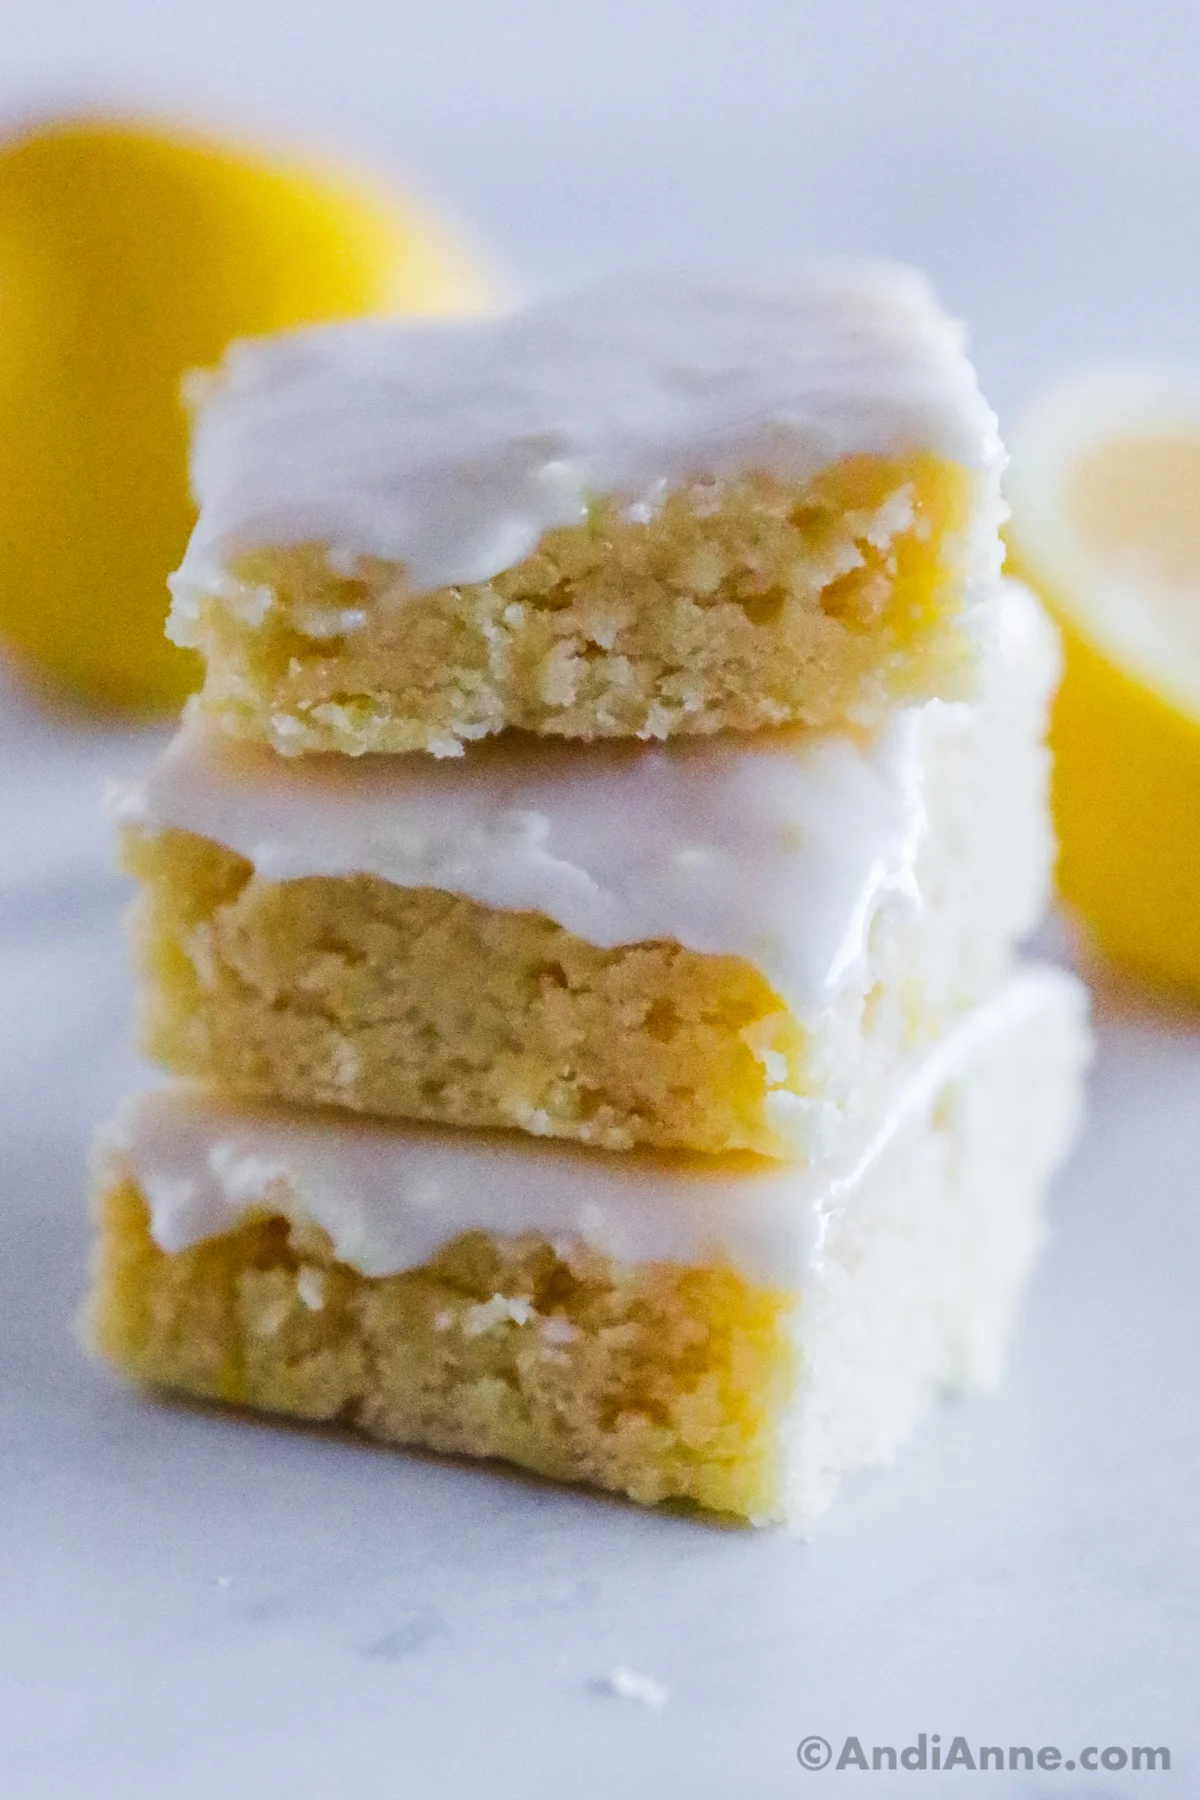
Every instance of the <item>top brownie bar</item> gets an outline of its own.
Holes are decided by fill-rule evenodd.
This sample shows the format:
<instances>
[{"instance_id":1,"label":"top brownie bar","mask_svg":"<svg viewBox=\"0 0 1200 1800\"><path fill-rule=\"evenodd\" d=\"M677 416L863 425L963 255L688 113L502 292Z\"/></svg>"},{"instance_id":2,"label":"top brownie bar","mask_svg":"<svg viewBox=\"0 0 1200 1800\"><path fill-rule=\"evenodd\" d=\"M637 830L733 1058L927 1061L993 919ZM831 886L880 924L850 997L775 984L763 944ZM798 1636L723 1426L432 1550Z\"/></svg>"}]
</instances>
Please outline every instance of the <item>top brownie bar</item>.
<instances>
[{"instance_id":1,"label":"top brownie bar","mask_svg":"<svg viewBox=\"0 0 1200 1800\"><path fill-rule=\"evenodd\" d=\"M283 754L422 750L453 756L469 741L509 728L576 739L669 736L778 726L871 727L895 706L972 692L975 609L986 603L1001 563L1000 438L954 326L915 273L879 264L816 263L766 281L628 276L503 317L461 322L361 322L236 344L214 374L197 379L192 473L201 516L173 587L171 636L202 651L207 675L197 706L234 735L266 742Z\"/></svg>"}]
</instances>

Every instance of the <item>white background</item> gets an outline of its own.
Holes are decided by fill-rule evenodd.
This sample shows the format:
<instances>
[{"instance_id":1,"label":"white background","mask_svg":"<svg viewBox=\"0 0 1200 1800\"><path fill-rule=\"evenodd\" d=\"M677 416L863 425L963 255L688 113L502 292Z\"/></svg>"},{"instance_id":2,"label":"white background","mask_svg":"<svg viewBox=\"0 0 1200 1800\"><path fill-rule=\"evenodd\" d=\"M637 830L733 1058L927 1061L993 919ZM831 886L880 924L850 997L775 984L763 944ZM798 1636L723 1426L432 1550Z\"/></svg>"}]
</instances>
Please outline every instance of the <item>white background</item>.
<instances>
[{"instance_id":1,"label":"white background","mask_svg":"<svg viewBox=\"0 0 1200 1800\"><path fill-rule=\"evenodd\" d=\"M1029 1303L1009 1383L995 1400L945 1408L891 1473L853 1483L811 1545L684 1522L490 1473L136 1399L80 1358L68 1330L84 1281L83 1167L88 1128L133 1076L125 966L96 802L103 772L144 762L150 743L38 717L17 694L0 691L0 1788L4 1800L276 1800L476 1800L757 1800L824 1792L941 1793L941 1777L803 1773L793 1751L806 1732L905 1745L922 1730L989 1743L1172 1745L1172 1775L953 1775L964 1792L1099 1799L1200 1789L1195 1667L1197 1584L1200 1026L1105 983L1092 1127L1055 1200L1056 1232ZM768 262L816 249L884 251L920 262L971 328L985 387L1006 416L1048 374L1097 355L1200 355L1200 8L1189 4L846 0L584 0L390 0L126 0L118 6L0 0L0 115L65 100L109 100L311 142L390 169L467 222L514 287L538 290L629 261ZM594 1680L618 1662L658 1677L672 1696L661 1711L604 1697Z\"/></svg>"}]
</instances>

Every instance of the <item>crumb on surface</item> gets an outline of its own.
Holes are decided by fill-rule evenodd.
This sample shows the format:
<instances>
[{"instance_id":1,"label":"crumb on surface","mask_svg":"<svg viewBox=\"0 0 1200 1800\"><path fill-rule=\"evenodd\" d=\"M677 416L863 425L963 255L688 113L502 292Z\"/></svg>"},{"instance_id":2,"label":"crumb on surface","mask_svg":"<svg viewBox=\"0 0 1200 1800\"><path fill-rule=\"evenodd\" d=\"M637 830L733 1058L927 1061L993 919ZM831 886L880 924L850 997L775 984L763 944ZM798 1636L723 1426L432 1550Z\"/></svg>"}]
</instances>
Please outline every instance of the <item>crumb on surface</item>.
<instances>
[{"instance_id":1,"label":"crumb on surface","mask_svg":"<svg viewBox=\"0 0 1200 1800\"><path fill-rule=\"evenodd\" d=\"M669 1698L667 1689L654 1677L634 1671L622 1665L617 1665L598 1680L596 1685L603 1691L615 1697L633 1701L655 1708L663 1706Z\"/></svg>"},{"instance_id":2,"label":"crumb on surface","mask_svg":"<svg viewBox=\"0 0 1200 1800\"><path fill-rule=\"evenodd\" d=\"M524 1326L534 1318L535 1310L525 1299L510 1297L497 1293L485 1302L469 1308L463 1316L462 1327L465 1336L469 1338L478 1336L508 1324Z\"/></svg>"}]
</instances>

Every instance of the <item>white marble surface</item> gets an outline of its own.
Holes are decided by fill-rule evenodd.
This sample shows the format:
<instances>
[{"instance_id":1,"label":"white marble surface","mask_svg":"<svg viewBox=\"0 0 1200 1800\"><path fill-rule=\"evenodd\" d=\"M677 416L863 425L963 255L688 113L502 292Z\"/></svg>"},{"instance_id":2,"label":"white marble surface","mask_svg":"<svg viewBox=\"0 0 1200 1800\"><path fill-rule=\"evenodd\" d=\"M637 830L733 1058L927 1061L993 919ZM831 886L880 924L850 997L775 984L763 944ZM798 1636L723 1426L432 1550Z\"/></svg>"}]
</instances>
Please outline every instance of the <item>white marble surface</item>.
<instances>
[{"instance_id":1,"label":"white marble surface","mask_svg":"<svg viewBox=\"0 0 1200 1800\"><path fill-rule=\"evenodd\" d=\"M1198 1595L1200 1022L1108 991L1088 1136L1054 1199L1055 1232L1029 1302L1009 1383L995 1399L945 1408L891 1473L853 1483L811 1545L664 1517L482 1471L138 1399L80 1357L69 1331L85 1278L84 1161L89 1126L130 1081L129 990L97 801L101 779L147 756L149 743L44 718L5 688L0 708L0 1793L15 1800L327 1800L477 1800L757 1800L850 1787L854 1774L805 1774L794 1751L805 1734L905 1745L921 1730L996 1744L1170 1744L1173 1774L990 1774L981 1792L1103 1800L1200 1789L1195 1671ZM972 321L986 386L1005 410L1046 373L1085 356L1126 350L1200 353L1200 241L1189 212L1200 13L1180 0L1143 8L1110 0L1009 0L1009 4L648 0L304 4L302 0L48 0L0 10L0 110L69 92L179 105L315 136L409 170L478 219L517 282L546 287L623 261L852 248L913 256ZM619 1664L658 1679L671 1697L657 1709L598 1691L596 1681ZM867 1792L940 1793L931 1774L877 1775Z\"/></svg>"}]
</instances>

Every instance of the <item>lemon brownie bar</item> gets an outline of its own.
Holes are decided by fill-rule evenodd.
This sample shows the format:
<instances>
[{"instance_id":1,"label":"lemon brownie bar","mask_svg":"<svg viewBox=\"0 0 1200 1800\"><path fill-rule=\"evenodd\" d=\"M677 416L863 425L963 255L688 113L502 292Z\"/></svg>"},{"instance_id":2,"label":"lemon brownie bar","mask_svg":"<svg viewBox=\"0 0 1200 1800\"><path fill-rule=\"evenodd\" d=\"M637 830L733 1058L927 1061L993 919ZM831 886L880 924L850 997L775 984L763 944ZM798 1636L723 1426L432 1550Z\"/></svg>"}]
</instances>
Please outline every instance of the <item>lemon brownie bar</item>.
<instances>
[{"instance_id":1,"label":"lemon brownie bar","mask_svg":"<svg viewBox=\"0 0 1200 1800\"><path fill-rule=\"evenodd\" d=\"M618 1150L640 1144L809 1158L825 1155L904 1054L940 1033L958 1010L994 992L1043 906L1052 855L1043 723L1059 660L1053 630L1027 590L1005 583L989 607L981 698L904 710L872 737L765 733L672 745L551 746L507 738L451 763L421 756L288 761L191 724L148 778L116 792L126 865L143 883L135 918L146 1051L175 1072L219 1082L241 1093L470 1126L513 1126Z\"/></svg>"},{"instance_id":2,"label":"lemon brownie bar","mask_svg":"<svg viewBox=\"0 0 1200 1800\"><path fill-rule=\"evenodd\" d=\"M353 323L235 345L218 372L197 382L192 472L200 519L174 585L170 635L201 650L208 670L199 706L231 733L268 743L278 752L461 751L463 743L510 727L573 738L650 737L796 724L819 728L876 722L895 704L970 691L974 601L999 570L1001 441L953 326L916 274L883 265L830 263L755 283L631 276L494 321Z\"/></svg>"},{"instance_id":3,"label":"lemon brownie bar","mask_svg":"<svg viewBox=\"0 0 1200 1800\"><path fill-rule=\"evenodd\" d=\"M566 1146L245 1108L183 1083L127 1102L100 1156L99 1249L89 1328L99 1350L134 1380L314 1420L335 1420L395 1442L508 1459L543 1474L612 1488L645 1503L680 1497L722 1511L805 1527L826 1507L844 1473L891 1457L939 1392L986 1386L997 1377L1011 1317L1040 1235L1042 1191L1073 1135L1087 1041L1083 989L1063 972L1029 969L963 1022L908 1078L857 1153L823 1175L748 1159L601 1157Z\"/></svg>"}]
</instances>

